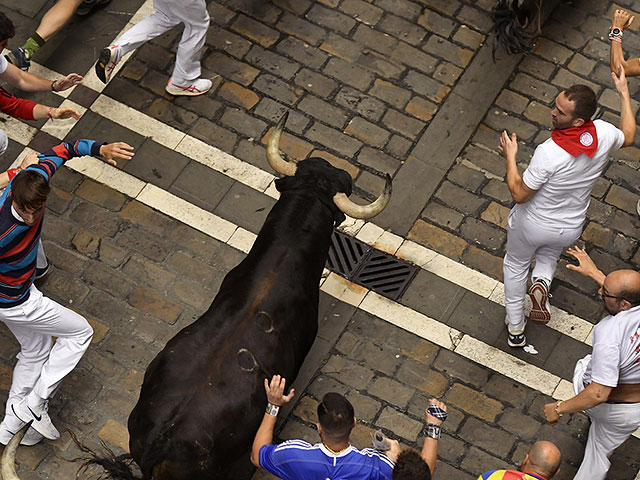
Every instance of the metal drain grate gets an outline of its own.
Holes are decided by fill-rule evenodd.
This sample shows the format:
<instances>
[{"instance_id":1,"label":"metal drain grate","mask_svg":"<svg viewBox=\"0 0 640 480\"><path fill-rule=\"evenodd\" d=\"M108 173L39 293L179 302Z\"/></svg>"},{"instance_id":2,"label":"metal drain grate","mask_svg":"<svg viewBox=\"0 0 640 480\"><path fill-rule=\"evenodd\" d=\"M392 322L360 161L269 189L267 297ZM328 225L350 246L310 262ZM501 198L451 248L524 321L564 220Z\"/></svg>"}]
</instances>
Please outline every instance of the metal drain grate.
<instances>
[{"instance_id":1,"label":"metal drain grate","mask_svg":"<svg viewBox=\"0 0 640 480\"><path fill-rule=\"evenodd\" d=\"M342 233L334 231L326 267L352 281L391 299L396 300L401 296L418 271L418 267L373 248L362 242Z\"/></svg>"},{"instance_id":2,"label":"metal drain grate","mask_svg":"<svg viewBox=\"0 0 640 480\"><path fill-rule=\"evenodd\" d=\"M349 279L351 275L365 256L372 248L366 244L340 232L334 230L331 239L329 254L326 265L330 269L339 274Z\"/></svg>"},{"instance_id":3,"label":"metal drain grate","mask_svg":"<svg viewBox=\"0 0 640 480\"><path fill-rule=\"evenodd\" d=\"M380 294L392 299L398 299L404 292L404 291L417 272L417 267L378 250L373 249L361 264L352 281L375 291Z\"/></svg>"}]
</instances>

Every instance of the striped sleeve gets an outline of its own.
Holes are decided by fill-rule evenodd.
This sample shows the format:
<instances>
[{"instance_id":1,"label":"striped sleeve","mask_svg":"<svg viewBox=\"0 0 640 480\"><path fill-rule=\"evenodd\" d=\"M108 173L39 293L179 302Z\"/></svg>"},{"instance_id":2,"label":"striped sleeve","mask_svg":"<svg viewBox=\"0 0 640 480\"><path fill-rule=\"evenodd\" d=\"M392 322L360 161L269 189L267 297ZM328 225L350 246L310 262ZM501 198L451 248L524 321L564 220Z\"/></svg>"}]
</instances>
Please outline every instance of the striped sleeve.
<instances>
[{"instance_id":1,"label":"striped sleeve","mask_svg":"<svg viewBox=\"0 0 640 480\"><path fill-rule=\"evenodd\" d=\"M104 144L93 140L82 139L75 142L64 142L39 155L39 163L27 167L27 169L39 171L48 181L59 167L66 161L74 157L89 155L96 157L100 155L100 147Z\"/></svg>"}]
</instances>

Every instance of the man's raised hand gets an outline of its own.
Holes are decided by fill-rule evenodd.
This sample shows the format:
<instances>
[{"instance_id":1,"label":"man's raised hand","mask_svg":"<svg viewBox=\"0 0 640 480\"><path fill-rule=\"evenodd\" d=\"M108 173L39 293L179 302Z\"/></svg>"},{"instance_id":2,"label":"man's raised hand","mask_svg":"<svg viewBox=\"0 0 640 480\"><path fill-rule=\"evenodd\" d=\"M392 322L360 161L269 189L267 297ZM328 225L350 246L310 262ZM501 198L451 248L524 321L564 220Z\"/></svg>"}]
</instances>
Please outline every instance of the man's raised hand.
<instances>
[{"instance_id":1,"label":"man's raised hand","mask_svg":"<svg viewBox=\"0 0 640 480\"><path fill-rule=\"evenodd\" d=\"M278 375L273 375L271 382L267 379L264 380L265 389L268 402L272 404L272 405L281 406L289 402L293 398L295 391L292 387L290 390L288 395L284 395L286 380L285 378Z\"/></svg>"}]
</instances>

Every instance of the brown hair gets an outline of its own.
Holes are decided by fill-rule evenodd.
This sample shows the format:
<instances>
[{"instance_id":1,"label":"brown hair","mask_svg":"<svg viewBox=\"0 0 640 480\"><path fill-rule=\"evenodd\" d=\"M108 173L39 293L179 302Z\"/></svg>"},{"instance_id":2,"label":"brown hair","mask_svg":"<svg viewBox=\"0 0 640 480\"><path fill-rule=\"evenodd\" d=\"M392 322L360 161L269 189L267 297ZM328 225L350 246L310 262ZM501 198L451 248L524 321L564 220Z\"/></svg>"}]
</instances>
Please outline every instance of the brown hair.
<instances>
[{"instance_id":1,"label":"brown hair","mask_svg":"<svg viewBox=\"0 0 640 480\"><path fill-rule=\"evenodd\" d=\"M26 170L19 173L11 182L11 192L14 202L22 209L37 209L41 207L45 204L48 195L50 191L50 187L46 178L41 174L32 170Z\"/></svg>"},{"instance_id":2,"label":"brown hair","mask_svg":"<svg viewBox=\"0 0 640 480\"><path fill-rule=\"evenodd\" d=\"M10 19L2 12L0 12L0 43L11 38L15 35L15 29L14 25Z\"/></svg>"},{"instance_id":3,"label":"brown hair","mask_svg":"<svg viewBox=\"0 0 640 480\"><path fill-rule=\"evenodd\" d=\"M318 420L325 436L334 441L347 441L354 426L354 409L350 402L343 396L334 392L330 392L324 395L322 402L317 407Z\"/></svg>"},{"instance_id":4,"label":"brown hair","mask_svg":"<svg viewBox=\"0 0 640 480\"><path fill-rule=\"evenodd\" d=\"M573 113L574 118L580 118L587 122L589 121L594 114L597 108L597 101L595 93L590 87L580 84L572 86L564 91L565 95L569 101L573 102L575 106L575 109Z\"/></svg>"},{"instance_id":5,"label":"brown hair","mask_svg":"<svg viewBox=\"0 0 640 480\"><path fill-rule=\"evenodd\" d=\"M402 451L399 455L392 473L392 480L431 480L431 472L427 464L418 452L412 449L408 449Z\"/></svg>"}]
</instances>

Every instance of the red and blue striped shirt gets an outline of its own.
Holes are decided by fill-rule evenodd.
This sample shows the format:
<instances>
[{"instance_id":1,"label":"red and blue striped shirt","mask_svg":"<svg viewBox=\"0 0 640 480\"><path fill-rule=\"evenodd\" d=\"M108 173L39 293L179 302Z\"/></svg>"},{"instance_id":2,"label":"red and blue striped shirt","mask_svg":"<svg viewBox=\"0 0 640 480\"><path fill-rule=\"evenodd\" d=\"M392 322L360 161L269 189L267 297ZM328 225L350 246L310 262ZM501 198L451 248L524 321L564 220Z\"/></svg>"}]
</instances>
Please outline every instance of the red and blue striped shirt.
<instances>
[{"instance_id":1,"label":"red and blue striped shirt","mask_svg":"<svg viewBox=\"0 0 640 480\"><path fill-rule=\"evenodd\" d=\"M0 308L9 308L20 304L28 299L30 287L34 279L36 266L37 246L41 232L44 213L36 223L30 226L16 218L12 211L13 198L11 192L11 183L8 184L0 200ZM49 181L58 168L67 160L71 158L86 155L99 156L99 149L102 144L91 140L80 140L73 143L64 142L39 155L39 163L28 166L28 170L36 171L41 174Z\"/></svg>"}]
</instances>

